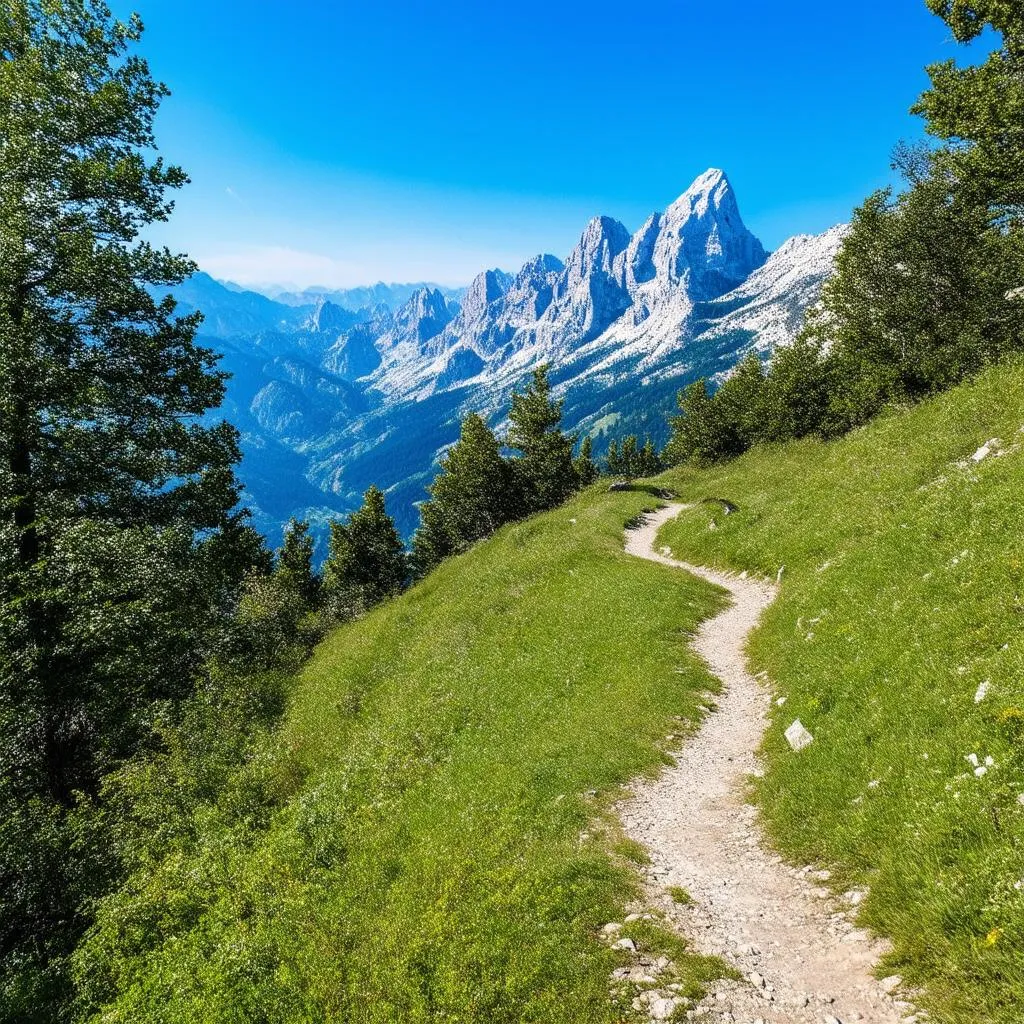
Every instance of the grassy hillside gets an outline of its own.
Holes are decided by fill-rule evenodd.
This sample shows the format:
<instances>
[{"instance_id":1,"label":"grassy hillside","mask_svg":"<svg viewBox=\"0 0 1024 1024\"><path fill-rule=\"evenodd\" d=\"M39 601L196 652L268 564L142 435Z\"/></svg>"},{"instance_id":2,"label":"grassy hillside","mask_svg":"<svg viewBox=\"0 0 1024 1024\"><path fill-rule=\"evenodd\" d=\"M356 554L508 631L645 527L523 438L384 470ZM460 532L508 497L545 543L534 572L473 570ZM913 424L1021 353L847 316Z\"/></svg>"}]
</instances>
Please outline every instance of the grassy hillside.
<instances>
[{"instance_id":1,"label":"grassy hillside","mask_svg":"<svg viewBox=\"0 0 1024 1024\"><path fill-rule=\"evenodd\" d=\"M620 1018L608 1004L608 978L620 955L594 937L600 924L621 916L634 888L629 845L617 840L612 822L601 827L603 797L625 780L662 764L666 733L685 731L677 717L695 721L700 694L711 682L686 647L689 633L721 600L707 585L622 553L622 524L652 500L645 493L608 494L599 486L563 508L514 526L441 568L412 591L330 636L300 675L283 729L283 754L269 751L248 769L264 791L292 793L265 829L242 814L231 828L208 827L192 846L139 874L133 896L108 903L78 962L95 1013L106 1022L319 1021L595 1022ZM692 990L722 966L675 948L681 984ZM219 801L246 806L245 780Z\"/></svg>"},{"instance_id":2,"label":"grassy hillside","mask_svg":"<svg viewBox=\"0 0 1024 1024\"><path fill-rule=\"evenodd\" d=\"M775 575L784 566L781 594L752 639L751 660L784 698L765 745L770 768L758 791L772 839L788 854L834 865L841 889L870 885L862 919L896 941L887 969L929 987L925 1003L943 1022L1020 1022L1024 1017L1024 365L1018 362L900 415L890 415L834 444L807 442L753 452L731 464L708 472L676 471L666 477L686 498L729 498L739 510L725 517L719 505L702 504L665 528L661 538L681 558ZM816 737L812 746L796 756L785 743L781 732L798 717ZM1001 438L1006 455L970 462L975 449L991 438Z\"/></svg>"}]
</instances>

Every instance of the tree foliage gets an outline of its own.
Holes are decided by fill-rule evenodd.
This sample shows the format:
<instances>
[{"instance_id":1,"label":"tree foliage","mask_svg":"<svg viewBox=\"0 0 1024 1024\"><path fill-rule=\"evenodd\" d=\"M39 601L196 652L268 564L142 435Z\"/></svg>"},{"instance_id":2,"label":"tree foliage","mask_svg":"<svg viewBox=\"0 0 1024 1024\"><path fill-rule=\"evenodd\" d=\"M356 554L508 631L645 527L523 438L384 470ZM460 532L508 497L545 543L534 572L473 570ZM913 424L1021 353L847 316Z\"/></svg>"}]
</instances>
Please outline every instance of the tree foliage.
<instances>
[{"instance_id":1,"label":"tree foliage","mask_svg":"<svg viewBox=\"0 0 1024 1024\"><path fill-rule=\"evenodd\" d=\"M636 435L628 435L623 441L621 447L614 440L609 446L607 457L607 466L609 474L630 480L655 475L664 468L662 461L655 448L653 441L648 437L641 446Z\"/></svg>"},{"instance_id":2,"label":"tree foliage","mask_svg":"<svg viewBox=\"0 0 1024 1024\"><path fill-rule=\"evenodd\" d=\"M409 573L404 547L391 517L387 514L383 491L372 485L365 494L362 506L345 521L331 522L329 552L324 571L324 590L337 618L356 614L401 591Z\"/></svg>"},{"instance_id":3,"label":"tree foliage","mask_svg":"<svg viewBox=\"0 0 1024 1024\"><path fill-rule=\"evenodd\" d=\"M176 317L173 299L154 299L153 286L175 286L195 269L189 260L141 240L140 232L172 211L168 193L186 183L184 172L154 156L153 118L166 92L131 48L142 32L138 18L118 22L99 0L10 0L0 12L0 530L5 548L0 594L0 727L4 736L0 817L6 824L0 851L0 1005L12 1020L52 1019L66 984L65 957L83 921L83 908L108 869L108 850L88 826L104 774L147 743L158 709L189 694L215 639L212 611L224 597L207 542L211 531L223 531L218 567L225 572L233 561L225 545L244 536L244 521L230 512L239 497L231 468L238 455L236 430L202 417L220 402L224 384L213 353L195 344L198 316Z\"/></svg>"},{"instance_id":4,"label":"tree foliage","mask_svg":"<svg viewBox=\"0 0 1024 1024\"><path fill-rule=\"evenodd\" d=\"M521 458L513 463L524 509L527 514L555 507L565 501L578 487L579 483L572 456L577 438L561 433L562 401L553 398L546 364L535 369L525 391L513 395L509 417L510 426L506 442L508 446L521 452Z\"/></svg>"}]
</instances>

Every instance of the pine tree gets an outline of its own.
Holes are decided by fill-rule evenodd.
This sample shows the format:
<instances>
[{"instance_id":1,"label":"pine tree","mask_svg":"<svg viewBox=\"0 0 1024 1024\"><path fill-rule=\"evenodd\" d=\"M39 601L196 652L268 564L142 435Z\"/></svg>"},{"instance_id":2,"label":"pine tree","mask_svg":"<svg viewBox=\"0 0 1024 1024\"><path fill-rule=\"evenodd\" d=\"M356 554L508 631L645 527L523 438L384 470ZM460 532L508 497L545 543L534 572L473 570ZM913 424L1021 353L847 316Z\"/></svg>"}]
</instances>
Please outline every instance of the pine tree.
<instances>
[{"instance_id":1,"label":"pine tree","mask_svg":"<svg viewBox=\"0 0 1024 1024\"><path fill-rule=\"evenodd\" d=\"M657 475L663 468L658 454L655 448L653 441L648 437L639 453L638 475L642 477L647 477Z\"/></svg>"},{"instance_id":2,"label":"pine tree","mask_svg":"<svg viewBox=\"0 0 1024 1024\"><path fill-rule=\"evenodd\" d=\"M574 462L579 487L587 487L598 478L598 470L593 460L592 449L592 440L589 434L582 439L579 453Z\"/></svg>"},{"instance_id":3,"label":"pine tree","mask_svg":"<svg viewBox=\"0 0 1024 1024\"><path fill-rule=\"evenodd\" d=\"M309 523L292 518L287 525L284 534L282 546L277 553L274 575L283 581L287 587L293 591L308 609L314 609L318 603L321 582L313 567L314 549L314 540L310 533Z\"/></svg>"},{"instance_id":4,"label":"pine tree","mask_svg":"<svg viewBox=\"0 0 1024 1024\"><path fill-rule=\"evenodd\" d=\"M433 499L420 503L419 508L420 523L413 537L410 564L412 575L418 579L428 574L443 560L456 552L456 543L447 525L442 508Z\"/></svg>"},{"instance_id":5,"label":"pine tree","mask_svg":"<svg viewBox=\"0 0 1024 1024\"><path fill-rule=\"evenodd\" d=\"M83 734L67 725L72 718L85 725L89 718L64 668L51 660L60 611L47 605L38 588L39 570L62 534L80 520L101 520L116 528L155 527L193 531L227 526L238 493L230 466L238 458L237 433L225 423L209 425L199 418L223 397L223 375L215 370L215 354L193 343L199 316L175 318L173 299L154 300L149 286L176 284L195 269L191 261L139 240L139 233L149 222L166 220L172 206L165 193L187 181L181 170L150 159L153 117L166 89L152 81L144 61L125 52L142 30L138 21L114 22L103 4L14 0L0 23L0 136L0 390L0 489L18 558L3 597L15 602L36 656L18 690L36 695L18 716L22 729L36 722L51 795L69 806L74 788L91 781L77 776L67 743L102 736L103 722L91 721Z\"/></svg>"},{"instance_id":6,"label":"pine tree","mask_svg":"<svg viewBox=\"0 0 1024 1024\"><path fill-rule=\"evenodd\" d=\"M752 446L759 436L763 414L762 405L765 376L763 365L757 353L751 350L733 369L715 393L713 399L717 406L717 414L723 424L728 424L735 441L734 449L723 453L729 455L736 454Z\"/></svg>"},{"instance_id":7,"label":"pine tree","mask_svg":"<svg viewBox=\"0 0 1024 1024\"><path fill-rule=\"evenodd\" d=\"M609 444L606 462L608 471L611 476L621 476L623 473L623 464L618 442L613 439Z\"/></svg>"},{"instance_id":8,"label":"pine tree","mask_svg":"<svg viewBox=\"0 0 1024 1024\"><path fill-rule=\"evenodd\" d=\"M743 449L734 424L722 414L722 407L713 398L704 379L699 379L680 391L677 399L680 415L671 419L672 435L664 455L670 465L685 463L705 464L733 456Z\"/></svg>"},{"instance_id":9,"label":"pine tree","mask_svg":"<svg viewBox=\"0 0 1024 1024\"><path fill-rule=\"evenodd\" d=\"M507 460L502 457L500 446L494 434L478 414L471 413L463 420L459 439L441 461L441 471L429 489L432 500L441 510L455 549L461 549L490 534L517 515L519 503L515 479Z\"/></svg>"},{"instance_id":10,"label":"pine tree","mask_svg":"<svg viewBox=\"0 0 1024 1024\"><path fill-rule=\"evenodd\" d=\"M330 541L328 557L324 567L324 591L337 612L342 615L358 613L401 591L408 577L408 563L404 548L392 518L386 512L384 493L372 485L364 495L363 505L344 522L335 521L330 524Z\"/></svg>"},{"instance_id":11,"label":"pine tree","mask_svg":"<svg viewBox=\"0 0 1024 1024\"><path fill-rule=\"evenodd\" d=\"M629 481L633 480L638 474L638 457L639 449L637 435L629 435L624 439L620 453L621 473Z\"/></svg>"},{"instance_id":12,"label":"pine tree","mask_svg":"<svg viewBox=\"0 0 1024 1024\"><path fill-rule=\"evenodd\" d=\"M520 485L526 514L557 506L577 489L578 480L573 463L574 438L559 431L563 403L552 398L546 365L534 370L531 381L524 392L513 394L507 445L523 453L514 466Z\"/></svg>"}]
</instances>

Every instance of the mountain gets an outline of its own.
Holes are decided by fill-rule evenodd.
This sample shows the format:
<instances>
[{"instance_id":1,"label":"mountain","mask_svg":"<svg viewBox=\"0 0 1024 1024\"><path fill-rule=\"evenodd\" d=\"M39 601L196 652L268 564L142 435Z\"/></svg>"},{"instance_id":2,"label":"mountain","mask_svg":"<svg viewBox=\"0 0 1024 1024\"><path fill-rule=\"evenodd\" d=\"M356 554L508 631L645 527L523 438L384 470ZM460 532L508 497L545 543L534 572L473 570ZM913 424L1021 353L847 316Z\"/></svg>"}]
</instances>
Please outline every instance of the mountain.
<instances>
[{"instance_id":1,"label":"mountain","mask_svg":"<svg viewBox=\"0 0 1024 1024\"><path fill-rule=\"evenodd\" d=\"M257 524L276 539L282 507L318 522L353 509L371 482L384 488L402 532L409 533L440 453L457 438L461 416L476 409L500 426L513 391L537 365L546 364L564 404L565 428L590 434L600 455L612 439L634 432L664 443L678 388L698 377L720 378L751 348L766 357L791 340L831 271L846 228L839 226L819 236L795 236L770 255L744 224L733 188L722 170L708 170L662 212L653 212L633 234L615 219L601 215L590 220L566 260L540 253L513 274L495 268L482 271L456 299L438 286L379 286L352 291L373 302L353 311L340 294L310 289L308 304L293 306L248 292L233 292L201 274L189 282L184 296L209 314L202 332L224 351L227 368L242 375L228 384L229 410L243 432L245 497L258 509ZM403 302L391 304L407 288Z\"/></svg>"},{"instance_id":2,"label":"mountain","mask_svg":"<svg viewBox=\"0 0 1024 1024\"><path fill-rule=\"evenodd\" d=\"M355 312L383 305L393 311L406 303L413 294L425 288L442 293L446 299L460 301L464 289L446 287L427 282L386 284L380 281L374 285L344 289L331 289L323 287L312 287L299 291L291 291L283 289L267 289L265 295L279 303L290 306L304 306L315 305L323 299L351 312ZM237 289L237 285L225 282L225 287Z\"/></svg>"}]
</instances>

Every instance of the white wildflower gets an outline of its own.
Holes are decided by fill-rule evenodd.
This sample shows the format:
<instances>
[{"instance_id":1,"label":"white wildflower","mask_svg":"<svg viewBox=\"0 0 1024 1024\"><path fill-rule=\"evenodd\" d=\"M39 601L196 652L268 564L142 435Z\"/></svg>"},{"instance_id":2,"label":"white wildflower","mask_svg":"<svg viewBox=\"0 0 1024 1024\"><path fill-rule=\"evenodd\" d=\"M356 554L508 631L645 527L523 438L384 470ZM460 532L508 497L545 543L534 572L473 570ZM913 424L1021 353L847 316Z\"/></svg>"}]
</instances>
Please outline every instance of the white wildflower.
<instances>
[{"instance_id":1,"label":"white wildflower","mask_svg":"<svg viewBox=\"0 0 1024 1024\"><path fill-rule=\"evenodd\" d=\"M990 680L984 680L978 687L974 696L974 703L978 704L982 702L988 693L991 685Z\"/></svg>"},{"instance_id":2,"label":"white wildflower","mask_svg":"<svg viewBox=\"0 0 1024 1024\"><path fill-rule=\"evenodd\" d=\"M972 766L977 767L979 764L978 754L972 752L964 757Z\"/></svg>"}]
</instances>

